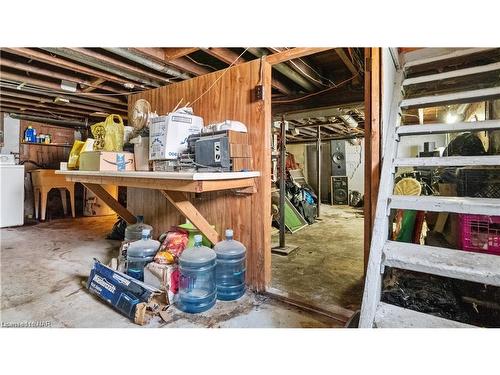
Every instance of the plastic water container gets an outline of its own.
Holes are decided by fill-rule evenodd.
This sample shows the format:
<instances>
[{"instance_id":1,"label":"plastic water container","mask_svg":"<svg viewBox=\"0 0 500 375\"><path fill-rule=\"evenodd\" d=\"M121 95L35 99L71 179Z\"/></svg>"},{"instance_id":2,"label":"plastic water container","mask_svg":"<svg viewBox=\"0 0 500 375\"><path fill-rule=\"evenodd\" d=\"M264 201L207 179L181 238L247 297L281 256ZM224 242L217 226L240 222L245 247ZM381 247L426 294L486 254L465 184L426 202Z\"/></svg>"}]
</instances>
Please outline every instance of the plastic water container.
<instances>
[{"instance_id":1,"label":"plastic water container","mask_svg":"<svg viewBox=\"0 0 500 375\"><path fill-rule=\"evenodd\" d=\"M177 307L182 311L190 313L197 313L205 311L213 307L217 299L216 292L215 272L216 266L216 253L211 249L202 245L202 235L195 235L195 246L184 250L179 258L179 268L180 274L178 299L176 303Z\"/></svg>"},{"instance_id":2,"label":"plastic water container","mask_svg":"<svg viewBox=\"0 0 500 375\"><path fill-rule=\"evenodd\" d=\"M227 229L225 233L226 239L218 243L214 246L214 250L217 256L216 277L217 295L217 299L226 301L239 299L245 292L246 251L245 245L233 239L233 230Z\"/></svg>"},{"instance_id":3,"label":"plastic water container","mask_svg":"<svg viewBox=\"0 0 500 375\"><path fill-rule=\"evenodd\" d=\"M144 281L144 268L148 263L152 261L160 246L160 242L150 238L150 229L142 229L142 239L131 243L130 244L127 250L127 274L137 280Z\"/></svg>"},{"instance_id":4,"label":"plastic water container","mask_svg":"<svg viewBox=\"0 0 500 375\"><path fill-rule=\"evenodd\" d=\"M126 225L124 240L127 241L131 242L140 240L142 237L142 230L144 229L148 229L151 233L153 229L150 225L144 223L144 218L142 215L138 215L137 217L136 215L137 221L135 224Z\"/></svg>"},{"instance_id":5,"label":"plastic water container","mask_svg":"<svg viewBox=\"0 0 500 375\"><path fill-rule=\"evenodd\" d=\"M32 128L32 126L28 126L28 128L26 128L24 135L24 141L27 142L36 142L36 129Z\"/></svg>"}]
</instances>

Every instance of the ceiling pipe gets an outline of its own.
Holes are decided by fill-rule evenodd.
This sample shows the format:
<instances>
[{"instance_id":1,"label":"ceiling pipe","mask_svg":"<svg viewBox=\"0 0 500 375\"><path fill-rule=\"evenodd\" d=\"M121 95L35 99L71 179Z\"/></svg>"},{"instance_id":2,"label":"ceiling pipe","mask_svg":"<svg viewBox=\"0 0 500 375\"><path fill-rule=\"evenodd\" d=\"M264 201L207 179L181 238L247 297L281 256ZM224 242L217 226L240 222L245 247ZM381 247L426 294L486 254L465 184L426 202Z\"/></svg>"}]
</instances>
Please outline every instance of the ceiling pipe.
<instances>
[{"instance_id":1,"label":"ceiling pipe","mask_svg":"<svg viewBox=\"0 0 500 375\"><path fill-rule=\"evenodd\" d=\"M341 114L337 116L347 125L352 128L356 128L358 127L358 123L351 115L347 114Z\"/></svg>"},{"instance_id":2,"label":"ceiling pipe","mask_svg":"<svg viewBox=\"0 0 500 375\"><path fill-rule=\"evenodd\" d=\"M166 74L182 79L188 79L192 78L191 75L172 68L163 63L160 63L149 59L143 56L139 53L131 50L127 48L102 48L107 51L108 51L125 58L129 60L140 64L144 66L162 73Z\"/></svg>"},{"instance_id":3,"label":"ceiling pipe","mask_svg":"<svg viewBox=\"0 0 500 375\"><path fill-rule=\"evenodd\" d=\"M121 76L127 79L146 85L154 87L160 87L161 85L159 83L146 78L140 77L138 75L132 74L126 71L125 70L104 62L92 56L88 56L84 54L69 48L42 48L51 53L73 60L77 61L81 63L89 65L95 68L101 69L109 73Z\"/></svg>"},{"instance_id":4,"label":"ceiling pipe","mask_svg":"<svg viewBox=\"0 0 500 375\"><path fill-rule=\"evenodd\" d=\"M48 123L57 125L76 126L81 127L85 127L86 123L84 122L76 121L62 120L52 119L48 117L47 118L38 116L27 115L23 115L15 113L9 113L10 117L15 119L32 121L39 122Z\"/></svg>"},{"instance_id":5,"label":"ceiling pipe","mask_svg":"<svg viewBox=\"0 0 500 375\"><path fill-rule=\"evenodd\" d=\"M281 63L279 64L273 65L273 68L300 86L304 89L310 92L315 91L316 87L301 75L286 65L286 64ZM269 55L268 51L261 48L249 48L248 51L255 56L260 57L264 56Z\"/></svg>"}]
</instances>

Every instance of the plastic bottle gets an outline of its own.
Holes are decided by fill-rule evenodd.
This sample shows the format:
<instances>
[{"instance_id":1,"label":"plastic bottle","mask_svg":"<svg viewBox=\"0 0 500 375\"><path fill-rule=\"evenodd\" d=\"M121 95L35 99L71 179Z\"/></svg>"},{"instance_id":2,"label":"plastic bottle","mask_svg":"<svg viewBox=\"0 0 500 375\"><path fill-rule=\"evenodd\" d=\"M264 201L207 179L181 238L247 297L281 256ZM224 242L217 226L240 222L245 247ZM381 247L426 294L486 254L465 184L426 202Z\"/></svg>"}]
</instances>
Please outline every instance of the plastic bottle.
<instances>
[{"instance_id":1,"label":"plastic bottle","mask_svg":"<svg viewBox=\"0 0 500 375\"><path fill-rule=\"evenodd\" d=\"M137 241L141 239L142 237L142 230L144 229L148 229L152 232L153 228L149 225L144 223L144 218L142 215L138 215L137 217L136 215L137 220L138 221L134 224L127 225L126 229L125 230L124 240L132 242L133 241Z\"/></svg>"},{"instance_id":2,"label":"plastic bottle","mask_svg":"<svg viewBox=\"0 0 500 375\"><path fill-rule=\"evenodd\" d=\"M233 239L233 230L228 228L225 232L226 239L218 243L214 246L214 250L217 256L216 277L217 295L217 299L226 301L239 299L245 292L246 251L245 245Z\"/></svg>"},{"instance_id":3,"label":"plastic bottle","mask_svg":"<svg viewBox=\"0 0 500 375\"><path fill-rule=\"evenodd\" d=\"M24 141L27 142L36 142L36 129L32 128L32 126L28 126L28 128L26 128L24 135Z\"/></svg>"},{"instance_id":4,"label":"plastic bottle","mask_svg":"<svg viewBox=\"0 0 500 375\"><path fill-rule=\"evenodd\" d=\"M179 290L178 299L176 303L177 307L182 311L190 313L197 313L205 311L214 306L217 298L215 277L216 259L216 253L211 249L202 245L202 235L195 235L195 246L184 250L179 259Z\"/></svg>"},{"instance_id":5,"label":"plastic bottle","mask_svg":"<svg viewBox=\"0 0 500 375\"><path fill-rule=\"evenodd\" d=\"M158 250L160 245L159 241L154 240L150 238L150 229L142 229L142 239L131 243L130 244L127 250L127 274L137 280L144 281L144 268L148 263L152 261Z\"/></svg>"}]
</instances>

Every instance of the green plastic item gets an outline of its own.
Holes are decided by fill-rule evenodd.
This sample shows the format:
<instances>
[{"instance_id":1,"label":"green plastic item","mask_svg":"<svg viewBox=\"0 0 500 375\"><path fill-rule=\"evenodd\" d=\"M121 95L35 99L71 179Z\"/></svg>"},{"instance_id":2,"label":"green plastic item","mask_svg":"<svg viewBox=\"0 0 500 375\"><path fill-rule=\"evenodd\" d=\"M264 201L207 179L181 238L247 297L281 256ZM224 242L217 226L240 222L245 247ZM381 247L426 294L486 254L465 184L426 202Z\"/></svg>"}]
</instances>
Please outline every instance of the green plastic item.
<instances>
[{"instance_id":1,"label":"green plastic item","mask_svg":"<svg viewBox=\"0 0 500 375\"><path fill-rule=\"evenodd\" d=\"M409 243L413 243L413 235L417 212L416 210L404 210L401 225L401 229L397 236L396 241Z\"/></svg>"},{"instance_id":2,"label":"green plastic item","mask_svg":"<svg viewBox=\"0 0 500 375\"><path fill-rule=\"evenodd\" d=\"M307 221L303 218L288 199L289 198L285 198L285 226L289 229L292 234L299 230L308 225Z\"/></svg>"},{"instance_id":3,"label":"green plastic item","mask_svg":"<svg viewBox=\"0 0 500 375\"><path fill-rule=\"evenodd\" d=\"M189 221L185 223L177 226L180 228L186 230L189 234L188 239L188 243L186 247L187 248L194 247L195 242L194 240L194 236L200 234L198 235L202 235L202 244L207 247L211 247L214 245ZM215 228L216 227L212 225L212 227L214 227Z\"/></svg>"}]
</instances>

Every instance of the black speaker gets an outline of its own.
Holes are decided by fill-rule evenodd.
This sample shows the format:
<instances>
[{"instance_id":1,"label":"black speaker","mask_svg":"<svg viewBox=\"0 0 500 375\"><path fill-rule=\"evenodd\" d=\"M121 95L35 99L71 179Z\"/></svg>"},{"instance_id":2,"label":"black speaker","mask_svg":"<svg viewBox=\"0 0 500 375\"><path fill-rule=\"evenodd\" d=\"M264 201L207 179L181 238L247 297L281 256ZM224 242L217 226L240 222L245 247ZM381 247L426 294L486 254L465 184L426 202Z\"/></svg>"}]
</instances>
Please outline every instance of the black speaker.
<instances>
[{"instance_id":1,"label":"black speaker","mask_svg":"<svg viewBox=\"0 0 500 375\"><path fill-rule=\"evenodd\" d=\"M331 179L332 201L332 205L349 205L348 176L332 176Z\"/></svg>"}]
</instances>

